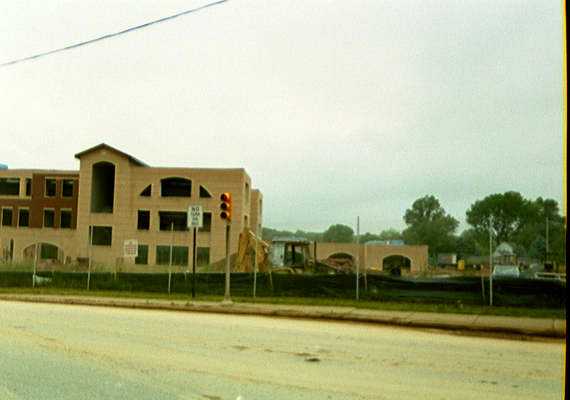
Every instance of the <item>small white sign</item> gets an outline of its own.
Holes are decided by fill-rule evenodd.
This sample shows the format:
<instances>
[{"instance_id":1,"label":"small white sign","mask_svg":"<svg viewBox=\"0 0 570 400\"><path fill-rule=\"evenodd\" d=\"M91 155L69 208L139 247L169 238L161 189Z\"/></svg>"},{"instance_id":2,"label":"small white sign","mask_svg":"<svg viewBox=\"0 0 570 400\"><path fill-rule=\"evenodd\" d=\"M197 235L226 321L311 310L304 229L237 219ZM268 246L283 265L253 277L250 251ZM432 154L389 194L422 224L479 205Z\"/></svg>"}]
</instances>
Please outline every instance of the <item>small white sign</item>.
<instances>
[{"instance_id":1,"label":"small white sign","mask_svg":"<svg viewBox=\"0 0 570 400\"><path fill-rule=\"evenodd\" d=\"M202 206L196 205L191 205L193 206L189 206L188 210L187 223L188 228L202 228L203 226L203 211Z\"/></svg>"},{"instance_id":2,"label":"small white sign","mask_svg":"<svg viewBox=\"0 0 570 400\"><path fill-rule=\"evenodd\" d=\"M124 257L138 257L138 240L134 239L129 239L124 241Z\"/></svg>"}]
</instances>

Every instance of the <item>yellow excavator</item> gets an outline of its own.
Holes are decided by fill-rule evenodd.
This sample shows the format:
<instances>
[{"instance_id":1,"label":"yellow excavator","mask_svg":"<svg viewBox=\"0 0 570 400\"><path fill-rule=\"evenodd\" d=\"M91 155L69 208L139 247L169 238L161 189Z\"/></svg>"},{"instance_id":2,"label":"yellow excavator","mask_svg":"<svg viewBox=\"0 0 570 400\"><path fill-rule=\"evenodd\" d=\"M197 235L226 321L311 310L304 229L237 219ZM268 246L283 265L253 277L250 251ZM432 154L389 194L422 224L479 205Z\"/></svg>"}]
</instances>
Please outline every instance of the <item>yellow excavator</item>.
<instances>
[{"instance_id":1,"label":"yellow excavator","mask_svg":"<svg viewBox=\"0 0 570 400\"><path fill-rule=\"evenodd\" d=\"M270 245L250 230L246 228L240 233L237 256L234 271L239 272L252 272L256 270L259 272L269 272L269 251Z\"/></svg>"}]
</instances>

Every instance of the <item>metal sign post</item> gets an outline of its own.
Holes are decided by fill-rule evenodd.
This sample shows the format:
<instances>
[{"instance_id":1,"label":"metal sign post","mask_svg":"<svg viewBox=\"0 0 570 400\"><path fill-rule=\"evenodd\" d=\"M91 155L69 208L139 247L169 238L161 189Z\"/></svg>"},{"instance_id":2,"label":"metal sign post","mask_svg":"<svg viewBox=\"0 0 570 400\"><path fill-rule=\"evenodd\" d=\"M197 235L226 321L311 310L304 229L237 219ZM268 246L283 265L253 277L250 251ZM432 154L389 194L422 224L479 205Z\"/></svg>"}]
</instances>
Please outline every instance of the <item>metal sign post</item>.
<instances>
[{"instance_id":1,"label":"metal sign post","mask_svg":"<svg viewBox=\"0 0 570 400\"><path fill-rule=\"evenodd\" d=\"M172 270L173 250L173 239L174 234L173 223L171 223L171 238L170 242L169 261L168 282L168 293L170 296L171 292L171 278Z\"/></svg>"},{"instance_id":2,"label":"metal sign post","mask_svg":"<svg viewBox=\"0 0 570 400\"><path fill-rule=\"evenodd\" d=\"M93 227L94 226L90 225L89 230L89 242L88 251L89 255L88 260L88 266L87 285L87 289L89 292L90 288L91 269L92 267L92 252L93 232Z\"/></svg>"},{"instance_id":3,"label":"metal sign post","mask_svg":"<svg viewBox=\"0 0 570 400\"><path fill-rule=\"evenodd\" d=\"M188 207L188 213L187 224L188 228L192 228L193 232L192 259L192 298L195 298L196 292L196 275L197 245L196 241L197 233L197 229L203 227L203 211L202 206L197 205L193 205Z\"/></svg>"}]
</instances>

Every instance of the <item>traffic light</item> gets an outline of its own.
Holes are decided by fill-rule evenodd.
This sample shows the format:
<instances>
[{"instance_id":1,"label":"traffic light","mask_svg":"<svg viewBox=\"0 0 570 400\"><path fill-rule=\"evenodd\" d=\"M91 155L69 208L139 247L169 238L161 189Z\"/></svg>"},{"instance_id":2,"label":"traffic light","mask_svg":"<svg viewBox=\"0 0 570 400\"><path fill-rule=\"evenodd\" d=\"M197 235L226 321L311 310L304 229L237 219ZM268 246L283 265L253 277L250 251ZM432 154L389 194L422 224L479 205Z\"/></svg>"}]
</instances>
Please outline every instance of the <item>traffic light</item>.
<instances>
[{"instance_id":1,"label":"traffic light","mask_svg":"<svg viewBox=\"0 0 570 400\"><path fill-rule=\"evenodd\" d=\"M226 220L229 222L231 221L232 203L231 193L222 193L220 197L221 202L220 207L221 210L220 215L221 219Z\"/></svg>"}]
</instances>

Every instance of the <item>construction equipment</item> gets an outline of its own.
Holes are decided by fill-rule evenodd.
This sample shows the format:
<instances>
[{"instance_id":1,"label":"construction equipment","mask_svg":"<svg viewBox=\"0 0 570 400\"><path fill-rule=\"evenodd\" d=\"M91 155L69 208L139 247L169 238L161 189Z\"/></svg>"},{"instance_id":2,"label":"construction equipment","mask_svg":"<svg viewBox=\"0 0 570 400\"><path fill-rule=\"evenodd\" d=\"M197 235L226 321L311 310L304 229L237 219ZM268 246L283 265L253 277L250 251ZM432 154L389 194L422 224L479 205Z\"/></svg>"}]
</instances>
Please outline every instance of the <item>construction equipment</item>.
<instances>
[{"instance_id":1,"label":"construction equipment","mask_svg":"<svg viewBox=\"0 0 570 400\"><path fill-rule=\"evenodd\" d=\"M259 272L269 272L269 244L256 235L250 230L246 228L240 233L237 256L234 271L239 272L253 272L255 268Z\"/></svg>"}]
</instances>

